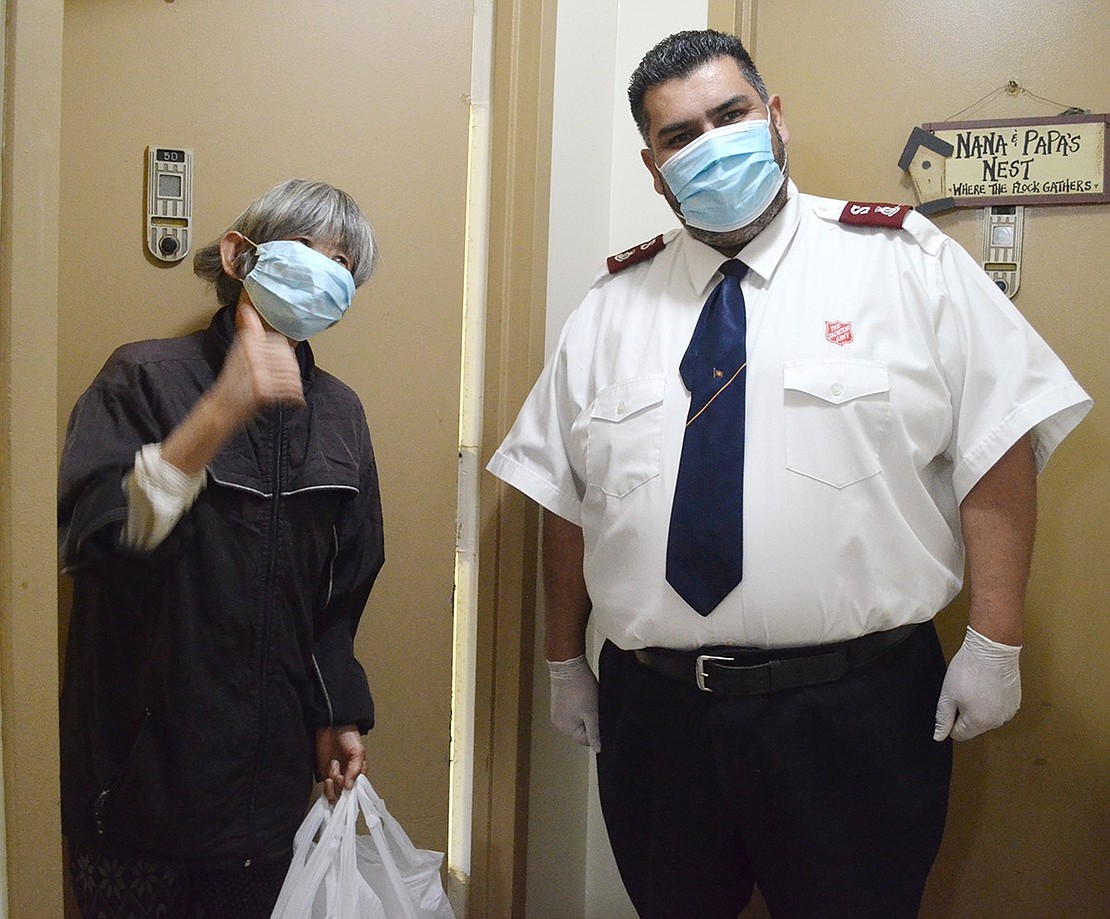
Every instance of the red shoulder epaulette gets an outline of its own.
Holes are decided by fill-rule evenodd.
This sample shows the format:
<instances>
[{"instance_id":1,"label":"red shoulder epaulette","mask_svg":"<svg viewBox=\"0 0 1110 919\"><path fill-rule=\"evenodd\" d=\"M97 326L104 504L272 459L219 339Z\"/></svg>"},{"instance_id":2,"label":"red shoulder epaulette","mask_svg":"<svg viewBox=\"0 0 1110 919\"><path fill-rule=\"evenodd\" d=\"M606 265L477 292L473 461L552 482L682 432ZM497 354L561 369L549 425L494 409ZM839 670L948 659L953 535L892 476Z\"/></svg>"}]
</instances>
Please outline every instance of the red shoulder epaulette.
<instances>
[{"instance_id":1,"label":"red shoulder epaulette","mask_svg":"<svg viewBox=\"0 0 1110 919\"><path fill-rule=\"evenodd\" d=\"M614 274L650 258L662 251L666 244L664 237L660 234L651 240L612 256L607 259L607 266L610 274Z\"/></svg>"},{"instance_id":2,"label":"red shoulder epaulette","mask_svg":"<svg viewBox=\"0 0 1110 919\"><path fill-rule=\"evenodd\" d=\"M903 225L907 213L912 210L912 206L870 202L847 202L838 220L845 224L900 229Z\"/></svg>"}]
</instances>

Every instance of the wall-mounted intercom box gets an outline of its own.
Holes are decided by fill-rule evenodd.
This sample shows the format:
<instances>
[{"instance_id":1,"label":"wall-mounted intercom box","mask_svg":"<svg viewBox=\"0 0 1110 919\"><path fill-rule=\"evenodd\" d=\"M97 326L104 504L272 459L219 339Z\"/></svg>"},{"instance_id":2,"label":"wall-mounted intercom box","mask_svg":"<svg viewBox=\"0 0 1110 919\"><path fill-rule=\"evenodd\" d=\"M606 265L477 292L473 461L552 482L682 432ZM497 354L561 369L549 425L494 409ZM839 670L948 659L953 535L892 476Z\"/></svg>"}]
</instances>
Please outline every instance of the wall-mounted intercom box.
<instances>
[{"instance_id":1,"label":"wall-mounted intercom box","mask_svg":"<svg viewBox=\"0 0 1110 919\"><path fill-rule=\"evenodd\" d=\"M985 208L985 230L983 264L984 269L1001 291L1012 299L1017 292L1020 280L1020 269L1024 214L1024 206L992 206Z\"/></svg>"},{"instance_id":2,"label":"wall-mounted intercom box","mask_svg":"<svg viewBox=\"0 0 1110 919\"><path fill-rule=\"evenodd\" d=\"M191 246L192 188L193 153L191 149L156 146L149 146L147 152L146 236L148 249L155 258L167 262L178 262L187 255Z\"/></svg>"}]
</instances>

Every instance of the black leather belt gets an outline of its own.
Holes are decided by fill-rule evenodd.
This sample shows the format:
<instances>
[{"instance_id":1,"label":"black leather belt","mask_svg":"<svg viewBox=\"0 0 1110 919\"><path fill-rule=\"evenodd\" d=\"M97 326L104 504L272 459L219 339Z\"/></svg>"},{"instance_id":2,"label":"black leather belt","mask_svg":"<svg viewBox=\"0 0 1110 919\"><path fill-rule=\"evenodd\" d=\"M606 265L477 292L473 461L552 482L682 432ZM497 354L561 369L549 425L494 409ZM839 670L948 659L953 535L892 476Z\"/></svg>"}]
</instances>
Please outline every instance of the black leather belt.
<instances>
[{"instance_id":1,"label":"black leather belt","mask_svg":"<svg viewBox=\"0 0 1110 919\"><path fill-rule=\"evenodd\" d=\"M723 646L687 651L657 648L647 648L634 651L635 658L643 665L669 678L697 686L700 690L729 695L757 695L831 682L839 679L849 671L866 663L909 637L921 624L913 623L887 631L873 633L844 642L798 648L768 649Z\"/></svg>"}]
</instances>

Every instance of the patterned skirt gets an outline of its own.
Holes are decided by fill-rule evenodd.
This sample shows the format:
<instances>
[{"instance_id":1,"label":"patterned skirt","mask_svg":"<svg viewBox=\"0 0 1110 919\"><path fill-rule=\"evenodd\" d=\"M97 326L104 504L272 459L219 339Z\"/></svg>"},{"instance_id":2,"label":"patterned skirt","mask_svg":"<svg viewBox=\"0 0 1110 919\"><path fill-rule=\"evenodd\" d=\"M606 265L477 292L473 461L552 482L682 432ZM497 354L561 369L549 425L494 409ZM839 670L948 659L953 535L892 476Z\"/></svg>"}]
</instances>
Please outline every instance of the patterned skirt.
<instances>
[{"instance_id":1,"label":"patterned skirt","mask_svg":"<svg viewBox=\"0 0 1110 919\"><path fill-rule=\"evenodd\" d=\"M107 846L88 849L69 843L70 881L83 919L269 919L288 868L288 861L250 864L230 871L197 870L186 863L160 860L145 854Z\"/></svg>"}]
</instances>

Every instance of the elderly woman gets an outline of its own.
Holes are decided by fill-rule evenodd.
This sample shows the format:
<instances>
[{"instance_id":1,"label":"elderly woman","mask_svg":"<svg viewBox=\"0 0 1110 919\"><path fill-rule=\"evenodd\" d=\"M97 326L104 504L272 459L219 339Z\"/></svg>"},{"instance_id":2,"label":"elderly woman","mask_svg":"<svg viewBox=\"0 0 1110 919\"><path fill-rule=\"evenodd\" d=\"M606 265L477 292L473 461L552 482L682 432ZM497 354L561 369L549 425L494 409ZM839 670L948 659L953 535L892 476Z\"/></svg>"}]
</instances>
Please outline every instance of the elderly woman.
<instances>
[{"instance_id":1,"label":"elderly woman","mask_svg":"<svg viewBox=\"0 0 1110 919\"><path fill-rule=\"evenodd\" d=\"M279 891L316 771L332 799L365 768L362 736L373 724L373 706L365 674L353 653L353 634L384 556L378 483L367 423L356 393L316 366L306 338L337 321L374 268L375 246L369 223L352 198L327 184L292 180L271 189L246 209L223 237L195 254L194 272L214 284L221 307L206 330L185 337L126 344L112 355L71 414L60 470L59 509L64 565L75 583L62 700L63 819L76 898L87 917L267 917Z\"/></svg>"}]
</instances>

